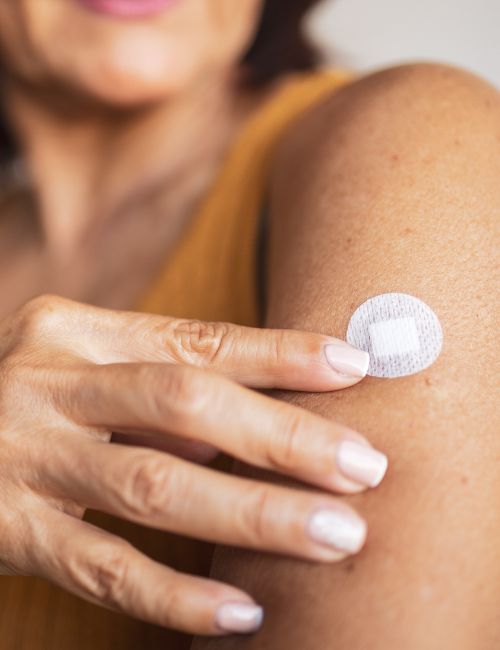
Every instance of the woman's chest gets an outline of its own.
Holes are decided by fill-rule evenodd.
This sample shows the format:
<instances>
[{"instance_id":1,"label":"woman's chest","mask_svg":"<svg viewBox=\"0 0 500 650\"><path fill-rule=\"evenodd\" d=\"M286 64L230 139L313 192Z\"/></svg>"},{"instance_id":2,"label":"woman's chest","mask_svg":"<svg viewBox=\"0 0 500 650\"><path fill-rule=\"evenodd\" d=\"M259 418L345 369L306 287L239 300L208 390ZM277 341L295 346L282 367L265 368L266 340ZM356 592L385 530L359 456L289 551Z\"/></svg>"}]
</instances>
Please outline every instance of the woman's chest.
<instances>
[{"instance_id":1,"label":"woman's chest","mask_svg":"<svg viewBox=\"0 0 500 650\"><path fill-rule=\"evenodd\" d=\"M78 301L115 309L134 309L169 258L179 241L186 221L178 214L171 215L165 212L150 214L146 207L133 215L126 215L105 227L99 227L72 250L60 255L54 254L47 248L33 216L29 214L29 206L24 205L0 214L0 318L6 316L34 296L50 292Z\"/></svg>"}]
</instances>

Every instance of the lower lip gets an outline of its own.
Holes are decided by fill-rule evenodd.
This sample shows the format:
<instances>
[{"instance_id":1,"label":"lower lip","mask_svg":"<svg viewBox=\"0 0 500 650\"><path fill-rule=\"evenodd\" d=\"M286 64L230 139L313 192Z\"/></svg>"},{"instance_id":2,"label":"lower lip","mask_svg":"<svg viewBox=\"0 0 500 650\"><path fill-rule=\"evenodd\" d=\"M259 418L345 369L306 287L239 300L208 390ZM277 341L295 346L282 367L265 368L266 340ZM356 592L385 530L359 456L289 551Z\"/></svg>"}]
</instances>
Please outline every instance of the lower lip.
<instances>
[{"instance_id":1,"label":"lower lip","mask_svg":"<svg viewBox=\"0 0 500 650\"><path fill-rule=\"evenodd\" d=\"M138 17L145 17L159 13L174 4L177 0L77 0L79 3L87 8L99 13L121 18Z\"/></svg>"}]
</instances>

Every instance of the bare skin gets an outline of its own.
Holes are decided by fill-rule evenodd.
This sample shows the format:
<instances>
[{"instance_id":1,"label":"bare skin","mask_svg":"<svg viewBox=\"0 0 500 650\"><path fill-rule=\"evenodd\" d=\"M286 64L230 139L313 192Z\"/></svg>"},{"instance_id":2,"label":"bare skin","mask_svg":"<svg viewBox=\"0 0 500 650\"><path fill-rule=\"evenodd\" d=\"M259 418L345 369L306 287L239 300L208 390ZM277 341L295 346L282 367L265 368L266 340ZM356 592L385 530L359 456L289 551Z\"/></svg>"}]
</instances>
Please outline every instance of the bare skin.
<instances>
[{"instance_id":1,"label":"bare skin","mask_svg":"<svg viewBox=\"0 0 500 650\"><path fill-rule=\"evenodd\" d=\"M236 64L251 40L260 9L260 0L246 0L237 10L226 0L209 3L184 3L149 22L146 30L140 21L111 21L80 8L75 0L39 4L38 0L24 0L0 5L0 44L6 60L2 91L7 116L20 141L31 181L28 191L2 198L0 227L2 254L0 261L0 316L9 314L36 294L51 293L116 309L132 309L184 229L217 172L223 157L242 123L275 91L274 85L255 91L245 90ZM132 59L133 47L141 51L141 58Z\"/></svg>"},{"instance_id":2,"label":"bare skin","mask_svg":"<svg viewBox=\"0 0 500 650\"><path fill-rule=\"evenodd\" d=\"M34 97L13 80L7 87L11 115L28 152L26 161L34 182L31 188L14 194L4 201L0 224L3 247L0 316L5 315L39 293L52 293L103 306L125 309L133 307L178 239L216 173L222 158L240 125L264 98L260 92L245 94L238 93L238 77L227 77L199 85L174 100L117 114L103 112L100 107L90 106L83 116L76 97L76 114L66 122L60 122L58 108L39 95Z\"/></svg>"},{"instance_id":3,"label":"bare skin","mask_svg":"<svg viewBox=\"0 0 500 650\"><path fill-rule=\"evenodd\" d=\"M480 278L490 277L486 251L492 240L480 235L485 215L457 223L445 209L458 197L467 205L496 206L497 169L484 161L498 128L468 86L453 102L471 101L460 131L467 134L474 105L483 135L481 147L464 143L462 157L433 168L450 146L448 113L438 113L426 165L410 156L419 149L406 131L415 116L404 109L418 98L429 101L430 78L408 89L404 77L387 77L387 88L401 89L356 119L357 90L330 106L313 127L301 129L307 142L291 141L277 177L274 217L278 236L287 239L286 251L274 245L273 263L286 272L272 275L269 322L343 334L350 309L366 295L399 281L433 305L461 347L449 347L450 363L429 370L430 387L412 378L386 386L374 381L340 398L292 398L325 418L260 396L244 387L329 391L357 384L361 376L343 377L325 362L326 337L282 330L264 333L216 324L189 323L94 308L48 296L26 303L33 294L49 291L112 308L130 308L199 202L239 124L263 98L237 93L233 66L250 41L259 6L258 0L179 3L179 9L145 25L100 22L70 0L43 4L37 0L20 0L0 5L0 40L7 67L7 113L17 130L33 180L27 203L10 202L3 212L5 242L15 244L15 253L2 261L2 467L0 559L3 573L38 574L89 600L159 624L201 634L218 635L257 628L259 613L253 597L263 596L269 622L256 647L325 644L332 637L349 649L373 644L421 647L422 621L436 623L437 647L465 644L477 634L485 649L497 630L490 623L497 595L489 580L498 563L494 548L484 541L498 534L493 497L498 491L491 460L498 448L478 449L469 433L476 425L489 442L492 417L483 396L490 393L482 369L492 353L488 325L479 336L429 277L430 259L413 264L396 256L384 236L398 230L408 188L427 197L441 217L442 237L432 237L428 212L416 221L415 240L432 261L439 239L449 241L455 291L487 315ZM140 523L229 544L331 564L359 551L366 531L357 507L371 523L371 546L359 563L332 573L280 559L284 574L271 555L259 565L226 559L224 575L245 589L177 574L149 560L127 544L79 520L88 505ZM391 449L397 472L380 500L341 500L330 492L353 495L375 485L373 481L361 483L339 466L339 448L349 439L371 449L357 431L366 429L374 440ZM348 551L314 542L306 533L312 513L322 509L346 515L361 534ZM216 447L268 472L250 483L186 463L178 456L207 457ZM465 498L465 515L448 505L457 467L489 509L485 513ZM402 149L408 164L395 165L402 183L388 184L389 170L376 164L389 142ZM160 451L107 445L112 430L158 441ZM470 267L473 282L464 274L466 234L479 243L483 256ZM435 461L436 440L446 440L452 423L454 464ZM367 227L342 237L369 207L374 217L383 213L376 234ZM465 568L462 589L453 589L449 608L438 606L450 595L446 578L458 565ZM310 485L292 489L269 485L273 469ZM333 203L344 209L335 221L339 236L325 249L332 216L319 208ZM424 572L426 604L415 596L414 566ZM391 197L394 186L406 187L382 213L373 196ZM237 603L247 609L242 617L221 616L221 607ZM424 537L443 570L432 574ZM317 161L316 174L301 172L297 160ZM334 608L309 607L318 591ZM450 201L438 200L452 178L457 185ZM408 445L403 429L421 436L422 445ZM394 587L405 612L387 605ZM341 194L331 192L330 163L338 160L333 172ZM323 267L311 275L308 262L311 251ZM468 409L449 414L458 396ZM289 177L295 178L298 197L289 192ZM475 168L450 163L474 158ZM222 425L229 414L236 418L230 431ZM455 544L447 544L444 528L454 533ZM386 571L388 554L399 571ZM356 242L356 256L344 251ZM150 229L158 233L153 251ZM422 395L430 406L421 414ZM437 94L441 108L450 99ZM439 470L442 481L428 481Z\"/></svg>"},{"instance_id":4,"label":"bare skin","mask_svg":"<svg viewBox=\"0 0 500 650\"><path fill-rule=\"evenodd\" d=\"M362 385L335 395L281 395L285 400L369 432L376 443L389 452L391 464L387 478L377 491L353 499L370 523L367 545L360 555L330 568L258 554L219 549L211 575L246 589L266 605L267 618L260 633L248 640L196 640L192 649L249 649L422 650L490 650L500 645L500 520L499 423L495 397L498 390L498 278L496 264L500 200L500 100L498 91L470 74L442 66L419 65L388 70L361 80L303 119L300 130L290 135L277 168L273 201L268 324L272 326L307 327L342 336L355 308L367 298L389 291L403 291L423 299L438 315L446 336L443 352L434 365L417 375L392 380L369 378ZM261 473L237 463L237 474L257 478Z\"/></svg>"},{"instance_id":5,"label":"bare skin","mask_svg":"<svg viewBox=\"0 0 500 650\"><path fill-rule=\"evenodd\" d=\"M159 625L206 634L224 634L219 608L236 603L254 607L248 596L230 586L177 573L145 557L122 540L79 520L88 506L140 524L202 539L303 556L322 562L337 561L359 550L365 539L365 525L352 509L326 493L331 492L354 494L370 487L342 468L336 457L346 441L371 449L357 432L250 391L240 385L330 390L354 383L334 373L325 361L324 346L337 340L309 333L277 331L273 333L222 324L206 324L125 312L98 309L50 296L36 298L1 324L2 435L0 441L2 504L0 511L0 573L42 576L89 600ZM220 450L265 468L293 475L319 488L316 492L294 491L228 476L181 459L204 460ZM308 522L315 513L324 510L342 515L360 529L356 547L326 546L307 536ZM274 525L266 528L265 543L258 533L263 504L274 511ZM135 436L138 447L107 444L113 432ZM300 432L303 447L290 450L288 441Z\"/></svg>"},{"instance_id":6,"label":"bare skin","mask_svg":"<svg viewBox=\"0 0 500 650\"><path fill-rule=\"evenodd\" d=\"M131 307L177 239L210 182L239 125L264 100L262 95L238 91L236 64L251 41L261 4L256 0L176 3L170 10L146 21L117 21L95 15L73 0L43 3L36 0L0 3L0 42L5 63L5 110L18 137L31 178L28 192L6 195L1 213L0 334L0 573L41 576L92 602L153 623L193 633L218 635L253 631L260 625L261 609L248 594L229 585L176 572L148 558L121 539L81 520L88 507L148 526L211 541L277 552L329 563L361 550L367 527L355 510L331 494L354 494L372 487L383 479L387 461L359 432L249 390L265 388L330 391L358 384L366 372L367 356L334 338L305 332L261 331L218 323L200 323L116 310ZM286 489L261 481L245 481L185 460L205 460L221 449L249 463L303 480L315 489ZM308 534L316 514L341 516L355 538L326 543ZM374 461L376 473L366 477L340 460L348 442ZM262 514L273 508L275 523L261 539ZM107 445L115 431L136 445Z\"/></svg>"}]
</instances>

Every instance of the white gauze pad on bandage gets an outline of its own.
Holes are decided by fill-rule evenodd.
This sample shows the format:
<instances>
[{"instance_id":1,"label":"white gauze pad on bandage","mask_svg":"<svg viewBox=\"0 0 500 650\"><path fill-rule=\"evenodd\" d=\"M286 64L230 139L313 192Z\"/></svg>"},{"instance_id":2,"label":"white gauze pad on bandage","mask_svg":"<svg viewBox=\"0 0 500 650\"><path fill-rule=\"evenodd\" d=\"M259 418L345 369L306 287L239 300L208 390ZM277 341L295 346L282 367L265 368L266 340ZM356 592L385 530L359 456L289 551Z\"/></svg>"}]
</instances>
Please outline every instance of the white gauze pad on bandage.
<instances>
[{"instance_id":1,"label":"white gauze pad on bandage","mask_svg":"<svg viewBox=\"0 0 500 650\"><path fill-rule=\"evenodd\" d=\"M379 377L400 377L414 374L430 366L438 357L442 349L443 339L442 329L437 317L431 309L420 300L407 294L397 293L388 293L371 298L362 304L354 313L349 323L346 338L348 343L370 354L368 375Z\"/></svg>"}]
</instances>

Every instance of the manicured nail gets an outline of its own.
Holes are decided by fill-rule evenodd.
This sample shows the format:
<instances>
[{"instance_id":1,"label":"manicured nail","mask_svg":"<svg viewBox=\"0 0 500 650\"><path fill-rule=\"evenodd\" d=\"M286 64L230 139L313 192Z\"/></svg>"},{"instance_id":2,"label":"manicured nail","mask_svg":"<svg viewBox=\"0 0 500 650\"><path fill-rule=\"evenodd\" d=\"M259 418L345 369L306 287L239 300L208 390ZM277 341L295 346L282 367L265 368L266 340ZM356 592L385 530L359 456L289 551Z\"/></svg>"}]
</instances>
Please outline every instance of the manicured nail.
<instances>
[{"instance_id":1,"label":"manicured nail","mask_svg":"<svg viewBox=\"0 0 500 650\"><path fill-rule=\"evenodd\" d=\"M263 610L260 606L249 603L243 603L233 602L221 605L218 609L216 615L216 624L223 630L228 632L243 633L247 633L255 631L261 626L263 618Z\"/></svg>"},{"instance_id":2,"label":"manicured nail","mask_svg":"<svg viewBox=\"0 0 500 650\"><path fill-rule=\"evenodd\" d=\"M336 456L337 466L345 477L368 487L376 487L382 480L387 470L388 464L388 459L384 454L376 450L371 447L352 440L344 440L337 445Z\"/></svg>"},{"instance_id":3,"label":"manicured nail","mask_svg":"<svg viewBox=\"0 0 500 650\"><path fill-rule=\"evenodd\" d=\"M330 366L339 374L351 378L362 378L366 376L369 364L369 354L350 345L340 340L338 342L330 343L325 346L325 356Z\"/></svg>"},{"instance_id":4,"label":"manicured nail","mask_svg":"<svg viewBox=\"0 0 500 650\"><path fill-rule=\"evenodd\" d=\"M366 524L358 517L341 512L330 510L321 510L313 514L309 521L308 527L308 531L313 540L331 547L338 551L350 553L355 553L360 550L366 537Z\"/></svg>"}]
</instances>

